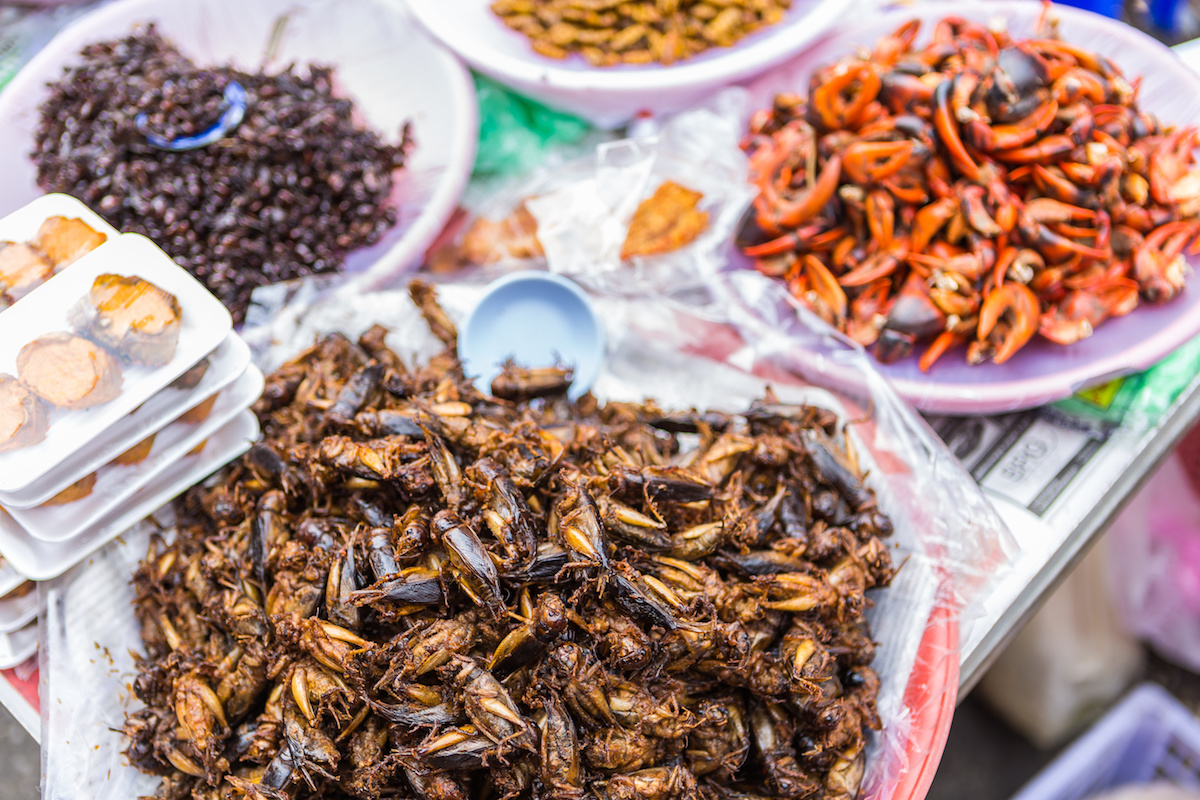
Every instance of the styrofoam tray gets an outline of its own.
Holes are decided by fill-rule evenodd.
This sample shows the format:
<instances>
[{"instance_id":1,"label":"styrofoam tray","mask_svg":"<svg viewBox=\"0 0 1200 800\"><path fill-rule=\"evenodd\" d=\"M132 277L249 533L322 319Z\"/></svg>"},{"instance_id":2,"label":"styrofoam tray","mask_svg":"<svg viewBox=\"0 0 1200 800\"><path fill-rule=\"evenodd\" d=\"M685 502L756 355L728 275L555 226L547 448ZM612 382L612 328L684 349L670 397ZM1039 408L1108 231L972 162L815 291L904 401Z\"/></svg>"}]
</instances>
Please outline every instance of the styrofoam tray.
<instances>
[{"instance_id":1,"label":"styrofoam tray","mask_svg":"<svg viewBox=\"0 0 1200 800\"><path fill-rule=\"evenodd\" d=\"M108 240L99 247L103 247L119 236L119 232L82 202L66 194L49 194L36 199L0 220L0 241L9 242L33 242L41 225L46 219L56 216L80 219L97 232L105 234Z\"/></svg>"},{"instance_id":2,"label":"styrofoam tray","mask_svg":"<svg viewBox=\"0 0 1200 800\"><path fill-rule=\"evenodd\" d=\"M244 411L222 429L211 436L205 449L197 456L183 459L134 494L121 508L73 541L62 543L43 542L30 535L5 512L0 509L0 551L17 571L34 580L47 580L60 574L85 558L138 521L247 450L260 434L257 419L251 411Z\"/></svg>"},{"instance_id":3,"label":"styrofoam tray","mask_svg":"<svg viewBox=\"0 0 1200 800\"><path fill-rule=\"evenodd\" d=\"M37 617L38 609L38 593L35 586L33 590L19 597L0 597L0 633L5 633L17 630Z\"/></svg>"},{"instance_id":4,"label":"styrofoam tray","mask_svg":"<svg viewBox=\"0 0 1200 800\"><path fill-rule=\"evenodd\" d=\"M125 364L120 396L109 402L86 410L49 409L50 424L44 442L0 454L0 491L16 491L36 481L159 391L210 352L227 336L233 324L229 313L213 295L144 236L124 235L74 264L32 292L0 316L0 371L17 376L16 357L22 347L42 335L71 330L69 319L72 308L89 293L96 276L107 273L139 276L176 296L182 309L181 327L176 351L170 363L158 368Z\"/></svg>"},{"instance_id":5,"label":"styrofoam tray","mask_svg":"<svg viewBox=\"0 0 1200 800\"><path fill-rule=\"evenodd\" d=\"M38 643L38 628L35 621L18 630L8 633L0 633L0 669L6 669L17 666L28 659L36 652Z\"/></svg>"},{"instance_id":6,"label":"styrofoam tray","mask_svg":"<svg viewBox=\"0 0 1200 800\"><path fill-rule=\"evenodd\" d=\"M0 596L8 593L25 581L27 577L21 574L6 560L0 557Z\"/></svg>"},{"instance_id":7,"label":"styrofoam tray","mask_svg":"<svg viewBox=\"0 0 1200 800\"><path fill-rule=\"evenodd\" d=\"M136 410L113 425L103 436L82 449L70 459L47 473L42 479L16 492L0 492L0 506L11 509L31 508L40 505L73 483L102 467L150 435L155 433L201 402L227 387L243 374L250 362L251 355L248 345L235 333L231 333L209 357L209 367L200 382L192 389L175 389L169 386L152 397Z\"/></svg>"},{"instance_id":8,"label":"styrofoam tray","mask_svg":"<svg viewBox=\"0 0 1200 800\"><path fill-rule=\"evenodd\" d=\"M181 459L190 451L251 405L261 396L264 386L264 377L257 367L250 366L232 386L220 393L208 417L199 424L176 422L162 429L156 437L150 454L144 461L131 465L107 465L99 470L94 488L87 497L65 504L23 509L7 509L15 521L34 537L47 542L64 542L84 532L120 506L136 492Z\"/></svg>"}]
</instances>

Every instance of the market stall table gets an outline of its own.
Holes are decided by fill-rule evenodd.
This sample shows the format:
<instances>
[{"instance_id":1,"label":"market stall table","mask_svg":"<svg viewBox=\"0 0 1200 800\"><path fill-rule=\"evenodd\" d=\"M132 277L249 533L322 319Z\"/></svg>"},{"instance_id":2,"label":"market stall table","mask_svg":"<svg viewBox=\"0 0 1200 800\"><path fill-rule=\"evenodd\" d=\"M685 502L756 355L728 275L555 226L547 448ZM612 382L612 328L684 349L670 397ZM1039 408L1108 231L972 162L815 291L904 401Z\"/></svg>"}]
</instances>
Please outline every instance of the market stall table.
<instances>
[{"instance_id":1,"label":"market stall table","mask_svg":"<svg viewBox=\"0 0 1200 800\"><path fill-rule=\"evenodd\" d=\"M932 417L929 421L991 497L1023 549L1000 589L991 595L969 624L961 654L960 699L975 685L995 656L1028 619L1193 424L1200 418L1200 376L1179 387L1177 396L1164 408L1146 410L1144 405L1122 414L1113 399L1122 391L1115 385L1093 393L1093 413L1052 406L993 417ZM9 708L35 739L39 738L36 702L36 659L0 674L0 703ZM1189 64L1200 71L1200 41L1176 48ZM1142 392L1162 391L1153 382L1141 382ZM1184 349L1199 351L1194 341Z\"/></svg>"}]
</instances>

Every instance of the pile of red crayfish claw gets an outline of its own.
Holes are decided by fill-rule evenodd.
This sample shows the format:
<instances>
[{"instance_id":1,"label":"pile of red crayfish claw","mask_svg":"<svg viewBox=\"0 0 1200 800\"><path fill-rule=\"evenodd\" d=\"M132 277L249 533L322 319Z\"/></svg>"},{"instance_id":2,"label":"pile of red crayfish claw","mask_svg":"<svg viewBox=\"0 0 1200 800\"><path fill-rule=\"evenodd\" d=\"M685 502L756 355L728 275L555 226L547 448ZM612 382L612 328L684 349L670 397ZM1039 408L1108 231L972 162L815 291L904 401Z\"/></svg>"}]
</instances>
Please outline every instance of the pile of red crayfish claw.
<instances>
[{"instance_id":1,"label":"pile of red crayfish claw","mask_svg":"<svg viewBox=\"0 0 1200 800\"><path fill-rule=\"evenodd\" d=\"M1140 299L1163 304L1183 290L1187 270L1182 251L1200 234L1200 171L1193 166L1196 127L1167 128L1137 106L1138 81L1128 81L1110 60L1059 39L1048 6L1038 21L1036 38L1014 40L1006 31L954 16L939 21L927 46L913 47L921 24L914 19L877 43L873 52L845 58L812 76L808 99L786 94L753 117L744 143L760 193L739 232L738 244L763 273L784 279L793 295L888 364L908 356L923 342L920 368L927 371L946 350L965 343L969 363L1005 362L1037 334L1064 346L1089 336L1102 321L1132 312Z\"/></svg>"}]
</instances>

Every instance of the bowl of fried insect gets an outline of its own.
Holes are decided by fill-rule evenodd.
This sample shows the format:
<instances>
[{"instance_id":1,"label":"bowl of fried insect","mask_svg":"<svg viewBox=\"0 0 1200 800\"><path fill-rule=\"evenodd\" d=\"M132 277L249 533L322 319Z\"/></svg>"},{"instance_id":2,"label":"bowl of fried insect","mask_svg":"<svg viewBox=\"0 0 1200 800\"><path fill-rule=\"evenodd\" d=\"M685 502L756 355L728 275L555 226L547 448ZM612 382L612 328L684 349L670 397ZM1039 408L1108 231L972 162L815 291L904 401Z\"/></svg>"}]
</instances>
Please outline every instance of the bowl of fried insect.
<instances>
[{"instance_id":1,"label":"bowl of fried insect","mask_svg":"<svg viewBox=\"0 0 1200 800\"><path fill-rule=\"evenodd\" d=\"M923 410L951 413L989 413L1031 407L1068 396L1078 388L1151 365L1200 332L1200 296L1185 287L1200 222L1200 170L1191 157L1200 118L1200 78L1162 44L1120 23L1080 10L1032 2L929 3L891 12L838 32L809 52L753 82L744 144L759 195L736 237L748 265L779 282L794 304L820 316L842 334L870 349L902 395ZM842 383L857 379L835 365L825 365Z\"/></svg>"},{"instance_id":2,"label":"bowl of fried insect","mask_svg":"<svg viewBox=\"0 0 1200 800\"><path fill-rule=\"evenodd\" d=\"M654 0L637 0L600 9L579 0L412 0L410 8L424 27L476 70L541 101L607 127L621 126L640 112L664 113L683 110L705 100L718 88L754 76L803 50L830 28L848 10L842 0L766 0L758 4L659 3Z\"/></svg>"},{"instance_id":3,"label":"bowl of fried insect","mask_svg":"<svg viewBox=\"0 0 1200 800\"><path fill-rule=\"evenodd\" d=\"M214 0L180 4L161 0L119 0L95 10L68 26L26 65L0 99L0 215L49 192L69 194L84 202L119 230L150 237L224 302L240 324L257 287L317 274L346 273L369 286L414 267L453 210L473 164L477 132L477 110L471 77L461 63L419 30L402 4L379 0L348 4L320 0L241 2Z\"/></svg>"}]
</instances>

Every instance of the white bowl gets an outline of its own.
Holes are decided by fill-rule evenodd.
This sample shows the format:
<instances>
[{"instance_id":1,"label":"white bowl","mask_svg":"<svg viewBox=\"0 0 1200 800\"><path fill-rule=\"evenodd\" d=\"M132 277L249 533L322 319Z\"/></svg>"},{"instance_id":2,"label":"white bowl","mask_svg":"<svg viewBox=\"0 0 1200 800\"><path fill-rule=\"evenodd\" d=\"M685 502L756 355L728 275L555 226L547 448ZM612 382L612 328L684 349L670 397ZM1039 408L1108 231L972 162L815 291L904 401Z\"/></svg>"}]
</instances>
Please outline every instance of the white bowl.
<instances>
[{"instance_id":1,"label":"white bowl","mask_svg":"<svg viewBox=\"0 0 1200 800\"><path fill-rule=\"evenodd\" d=\"M233 64L241 68L278 70L292 63L334 65L338 93L353 100L360 117L388 141L397 141L404 121L411 121L415 146L405 167L398 173L390 200L398 209L398 222L375 245L350 254L343 268L365 286L379 285L416 266L453 211L472 169L478 132L478 111L471 76L458 60L420 30L403 4L394 0L118 0L83 17L61 32L21 70L0 97L0 217L43 194L36 184L36 168L29 158L47 83L61 78L64 67L77 63L80 50L89 43L127 36L135 22L154 21L161 32L199 65ZM272 60L264 58L279 19L288 19Z\"/></svg>"},{"instance_id":2,"label":"white bowl","mask_svg":"<svg viewBox=\"0 0 1200 800\"><path fill-rule=\"evenodd\" d=\"M755 76L801 51L839 21L843 22L861 5L853 0L795 0L783 21L746 37L730 48L715 48L673 65L626 65L604 68L593 67L577 54L561 61L535 54L524 34L509 29L490 9L492 0L408 0L413 13L426 28L479 72L549 105L577 114L601 126L616 127L643 111L666 113L683 110L703 101L718 88Z\"/></svg>"}]
</instances>

